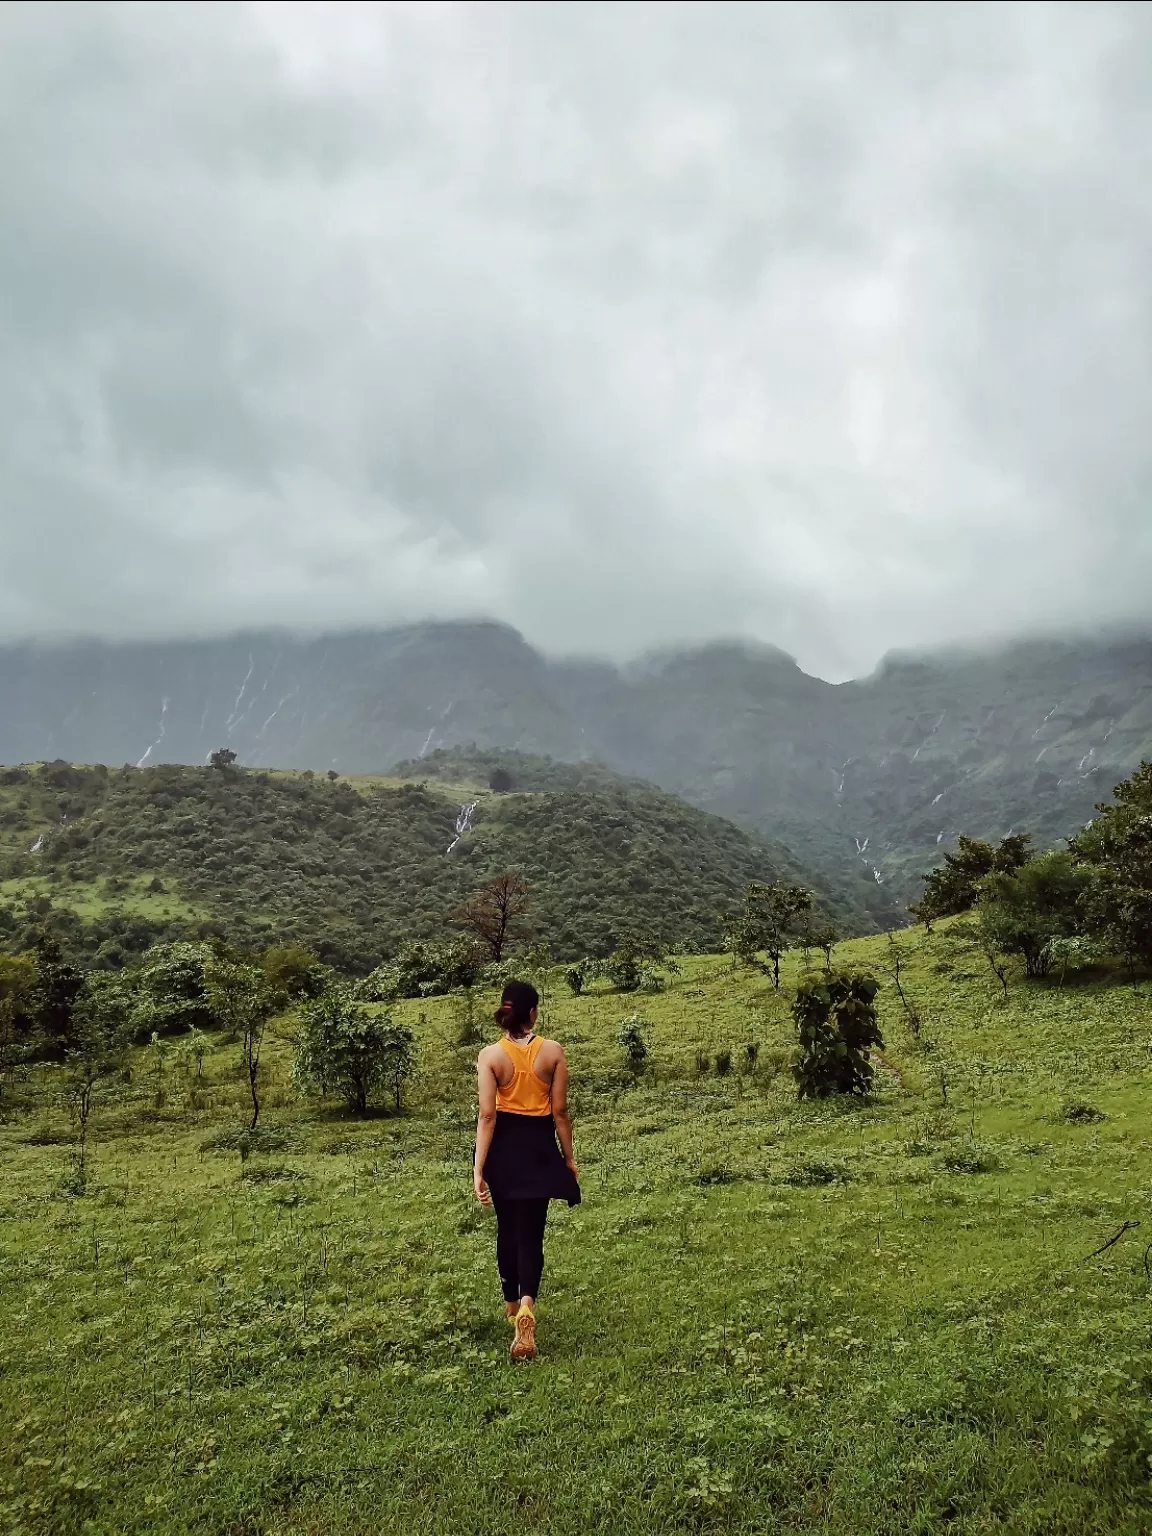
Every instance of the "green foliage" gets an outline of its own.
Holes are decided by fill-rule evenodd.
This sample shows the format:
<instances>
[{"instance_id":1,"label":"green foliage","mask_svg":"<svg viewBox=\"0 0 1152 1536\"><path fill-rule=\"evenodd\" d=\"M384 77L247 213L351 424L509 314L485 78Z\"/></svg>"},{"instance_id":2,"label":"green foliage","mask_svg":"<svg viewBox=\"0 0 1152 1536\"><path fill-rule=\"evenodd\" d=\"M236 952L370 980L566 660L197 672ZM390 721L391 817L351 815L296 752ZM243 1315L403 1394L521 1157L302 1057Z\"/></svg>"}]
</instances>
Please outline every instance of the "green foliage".
<instances>
[{"instance_id":1,"label":"green foliage","mask_svg":"<svg viewBox=\"0 0 1152 1536\"><path fill-rule=\"evenodd\" d=\"M662 990L666 984L666 974L679 975L678 963L671 957L668 945L655 933L629 932L623 936L619 945L611 954L593 967L585 961L585 979L591 979L592 973L604 977L619 992L647 991L654 992Z\"/></svg>"},{"instance_id":2,"label":"green foliage","mask_svg":"<svg viewBox=\"0 0 1152 1536\"><path fill-rule=\"evenodd\" d=\"M1132 966L1152 964L1152 762L1144 762L1130 778L1113 789L1113 803L1098 805L1096 818L1070 842L1073 851L1088 869L1090 878L1082 899L1086 933L1104 943Z\"/></svg>"},{"instance_id":3,"label":"green foliage","mask_svg":"<svg viewBox=\"0 0 1152 1536\"><path fill-rule=\"evenodd\" d=\"M229 1027L219 1016L210 993L209 972L216 959L215 950L206 943L179 942L151 947L140 966L126 973L123 982L132 989L132 1021L137 1037L145 1037L153 1033L168 1034L183 1032L193 1028L208 1029L220 1024Z\"/></svg>"},{"instance_id":4,"label":"green foliage","mask_svg":"<svg viewBox=\"0 0 1152 1536\"><path fill-rule=\"evenodd\" d=\"M800 1042L794 1072L801 1098L817 1098L837 1094L867 1095L874 1075L869 1051L883 1045L874 1002L879 987L872 976L846 972L829 972L805 981L798 987L792 1010Z\"/></svg>"},{"instance_id":5,"label":"green foliage","mask_svg":"<svg viewBox=\"0 0 1152 1536\"><path fill-rule=\"evenodd\" d=\"M648 1025L639 1015L633 1014L620 1022L616 1036L617 1043L624 1052L626 1064L633 1077L638 1077L645 1069L650 1050L644 1032Z\"/></svg>"},{"instance_id":6,"label":"green foliage","mask_svg":"<svg viewBox=\"0 0 1152 1536\"><path fill-rule=\"evenodd\" d=\"M122 1072L130 1037L130 1027L125 1013L123 991L116 978L106 975L87 977L75 1000L71 1030L66 1050L66 1079L65 1096L77 1129L73 1191L82 1195L87 1188L90 1123L98 1088Z\"/></svg>"},{"instance_id":7,"label":"green foliage","mask_svg":"<svg viewBox=\"0 0 1152 1536\"><path fill-rule=\"evenodd\" d=\"M363 1001L388 1003L403 998L442 995L458 988L473 988L484 974L487 958L484 950L469 937L462 937L440 944L416 940L408 941L401 946L394 960L379 967L355 985L355 995Z\"/></svg>"},{"instance_id":8,"label":"green foliage","mask_svg":"<svg viewBox=\"0 0 1152 1536\"><path fill-rule=\"evenodd\" d=\"M35 1026L37 983L36 965L30 955L12 956L0 954L0 1093L5 1081L28 1052Z\"/></svg>"},{"instance_id":9,"label":"green foliage","mask_svg":"<svg viewBox=\"0 0 1152 1536\"><path fill-rule=\"evenodd\" d=\"M574 996L579 996L590 978L595 962L587 958L568 968L565 971L565 980Z\"/></svg>"},{"instance_id":10,"label":"green foliage","mask_svg":"<svg viewBox=\"0 0 1152 1536\"><path fill-rule=\"evenodd\" d=\"M260 1094L260 1065L267 1023L277 1010L280 1000L261 969L215 956L204 972L212 1015L220 1027L239 1039L242 1070L247 1081L252 1109L250 1129L255 1130L262 1105Z\"/></svg>"},{"instance_id":11,"label":"green foliage","mask_svg":"<svg viewBox=\"0 0 1152 1536\"><path fill-rule=\"evenodd\" d=\"M324 965L316 954L301 944L268 946L260 958L260 965L270 986L289 1000L316 998L324 991L331 975L330 967Z\"/></svg>"},{"instance_id":12,"label":"green foliage","mask_svg":"<svg viewBox=\"0 0 1152 1536\"><path fill-rule=\"evenodd\" d=\"M775 988L779 988L781 958L811 919L813 904L812 893L803 887L777 881L770 884L753 882L748 885L742 910L728 920L727 947L743 964L759 966L772 974ZM765 966L758 958L763 950L768 962Z\"/></svg>"},{"instance_id":13,"label":"green foliage","mask_svg":"<svg viewBox=\"0 0 1152 1536\"><path fill-rule=\"evenodd\" d=\"M1061 1111L1062 1119L1071 1124L1098 1124L1108 1117L1096 1107L1087 1101L1076 1099L1072 1099L1065 1102Z\"/></svg>"},{"instance_id":14,"label":"green foliage","mask_svg":"<svg viewBox=\"0 0 1152 1536\"><path fill-rule=\"evenodd\" d=\"M397 1111L401 1106L403 1087L415 1070L415 1055L412 1031L395 1023L389 1014L378 1012L343 991L333 990L301 1009L301 1025L293 1078L302 1091L338 1095L358 1114L366 1113L377 1090L390 1093Z\"/></svg>"},{"instance_id":15,"label":"green foliage","mask_svg":"<svg viewBox=\"0 0 1152 1536\"><path fill-rule=\"evenodd\" d=\"M664 794L582 766L554 765L536 790L495 796L479 788L473 829L447 859L462 793L432 783L330 782L321 776L172 766L116 771L66 768L67 787L51 786L40 769L16 784L0 784L0 859L11 879L0 893L0 948L27 950L40 926L55 932L69 961L81 956L110 970L129 965L155 942L201 941L215 934L248 951L298 943L341 972L364 975L395 955L404 940L442 941L450 912L500 870L519 870L533 888L532 925L561 961L609 954L631 928L658 928L697 952L718 943L717 911L736 902L748 880L796 879L800 872L791 854ZM842 903L845 925L857 929L869 919ZM41 852L27 852L43 836Z\"/></svg>"},{"instance_id":16,"label":"green foliage","mask_svg":"<svg viewBox=\"0 0 1152 1536\"><path fill-rule=\"evenodd\" d=\"M37 975L33 1003L36 1028L44 1053L59 1059L68 1048L75 1036L74 1008L84 981L84 972L65 959L58 941L51 933L40 933L31 952Z\"/></svg>"},{"instance_id":17,"label":"green foliage","mask_svg":"<svg viewBox=\"0 0 1152 1536\"><path fill-rule=\"evenodd\" d=\"M1027 976L1038 977L1048 974L1056 956L1052 944L1073 937L1079 920L1079 901L1089 878L1087 872L1067 850L1053 850L1030 859L1012 872L992 872L979 882L978 921L989 945L1002 953L1022 956Z\"/></svg>"},{"instance_id":18,"label":"green foliage","mask_svg":"<svg viewBox=\"0 0 1152 1536\"><path fill-rule=\"evenodd\" d=\"M961 835L955 852L945 854L943 864L925 877L923 896L909 909L928 926L937 919L971 910L977 901L981 881L994 873L1010 875L1027 861L1030 838L1028 834L1010 834L996 846L977 838Z\"/></svg>"}]
</instances>

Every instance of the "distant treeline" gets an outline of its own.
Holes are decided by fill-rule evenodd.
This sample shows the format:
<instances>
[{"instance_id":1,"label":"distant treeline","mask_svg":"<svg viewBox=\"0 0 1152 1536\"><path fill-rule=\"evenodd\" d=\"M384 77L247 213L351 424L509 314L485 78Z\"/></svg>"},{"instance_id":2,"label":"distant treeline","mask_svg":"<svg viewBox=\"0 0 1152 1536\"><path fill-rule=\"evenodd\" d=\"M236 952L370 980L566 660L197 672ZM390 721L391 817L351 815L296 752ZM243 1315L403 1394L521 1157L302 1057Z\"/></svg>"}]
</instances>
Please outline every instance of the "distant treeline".
<instances>
[{"instance_id":1,"label":"distant treeline","mask_svg":"<svg viewBox=\"0 0 1152 1536\"><path fill-rule=\"evenodd\" d=\"M62 763L0 772L0 948L26 950L42 930L53 934L69 957L112 970L125 966L155 943L219 938L251 952L287 942L303 945L340 971L362 975L397 953L404 941L441 939L449 914L475 886L504 869L518 869L534 887L533 927L558 960L608 954L637 926L694 949L714 948L720 940L720 912L738 901L747 882L800 874L789 854L660 792L611 782L605 770L592 777L604 786L482 796L470 832L452 848L460 806L439 787L423 783L356 786L334 776L242 770L220 753L217 767L104 768ZM867 923L830 896L827 900L847 930Z\"/></svg>"}]
</instances>

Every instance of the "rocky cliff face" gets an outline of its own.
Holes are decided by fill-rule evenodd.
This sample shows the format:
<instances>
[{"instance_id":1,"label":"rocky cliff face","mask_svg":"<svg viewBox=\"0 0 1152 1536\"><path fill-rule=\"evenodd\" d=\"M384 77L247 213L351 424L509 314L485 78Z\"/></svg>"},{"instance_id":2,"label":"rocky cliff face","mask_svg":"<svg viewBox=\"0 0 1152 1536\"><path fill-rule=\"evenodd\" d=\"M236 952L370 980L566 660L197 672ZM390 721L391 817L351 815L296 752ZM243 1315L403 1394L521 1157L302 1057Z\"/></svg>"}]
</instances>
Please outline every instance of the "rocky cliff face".
<instances>
[{"instance_id":1,"label":"rocky cliff face","mask_svg":"<svg viewBox=\"0 0 1152 1536\"><path fill-rule=\"evenodd\" d=\"M1152 750L1152 642L1026 643L993 653L892 658L871 678L837 686L809 676L772 648L718 645L653 658L623 669L596 662L549 662L507 627L481 623L428 625L310 639L264 633L218 640L110 646L91 643L0 648L0 761L51 758L118 763L203 762L214 748L228 744L249 764L372 772L439 747L472 742L572 760L595 759L673 790L699 806L769 832L831 875L838 868L874 883L879 911L914 895L918 875L961 830L991 836L1024 827L1049 843L1081 826L1098 802Z\"/></svg>"}]
</instances>

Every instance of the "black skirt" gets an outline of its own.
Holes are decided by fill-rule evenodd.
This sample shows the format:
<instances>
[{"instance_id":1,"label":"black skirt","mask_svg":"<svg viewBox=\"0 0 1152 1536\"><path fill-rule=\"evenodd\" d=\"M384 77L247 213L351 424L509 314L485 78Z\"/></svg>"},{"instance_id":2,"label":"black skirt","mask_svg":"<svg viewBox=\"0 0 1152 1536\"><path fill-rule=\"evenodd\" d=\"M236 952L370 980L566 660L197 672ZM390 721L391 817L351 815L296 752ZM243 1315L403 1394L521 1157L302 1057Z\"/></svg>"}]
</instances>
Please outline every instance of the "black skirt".
<instances>
[{"instance_id":1,"label":"black skirt","mask_svg":"<svg viewBox=\"0 0 1152 1536\"><path fill-rule=\"evenodd\" d=\"M563 1199L572 1207L580 1203L581 1195L578 1182L566 1164L557 1140L554 1120L551 1115L537 1116L498 1111L492 1141L482 1174L496 1200L533 1199Z\"/></svg>"}]
</instances>

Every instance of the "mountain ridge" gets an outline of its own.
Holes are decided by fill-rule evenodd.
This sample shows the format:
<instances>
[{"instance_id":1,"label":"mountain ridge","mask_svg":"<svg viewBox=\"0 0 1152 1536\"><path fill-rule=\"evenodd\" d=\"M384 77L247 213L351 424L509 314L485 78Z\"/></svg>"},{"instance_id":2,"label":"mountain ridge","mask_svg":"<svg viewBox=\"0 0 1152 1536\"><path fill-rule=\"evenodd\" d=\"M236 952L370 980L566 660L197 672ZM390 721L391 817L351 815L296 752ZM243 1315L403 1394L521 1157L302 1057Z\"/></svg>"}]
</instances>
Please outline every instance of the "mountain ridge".
<instances>
[{"instance_id":1,"label":"mountain ridge","mask_svg":"<svg viewBox=\"0 0 1152 1536\"><path fill-rule=\"evenodd\" d=\"M377 773L441 747L502 748L569 762L596 761L788 845L804 863L849 886L862 875L875 884L878 920L915 894L920 876L961 830L993 837L1017 826L1050 843L1078 829L1113 786L1152 752L1152 639L1128 631L1089 640L1024 640L1005 648L957 648L916 656L893 652L870 677L836 684L811 676L779 649L733 640L654 654L623 667L595 658L548 659L507 624L488 620L351 631L310 638L270 630L196 641L0 645L0 761L203 762L214 748L228 744L250 765Z\"/></svg>"}]
</instances>

